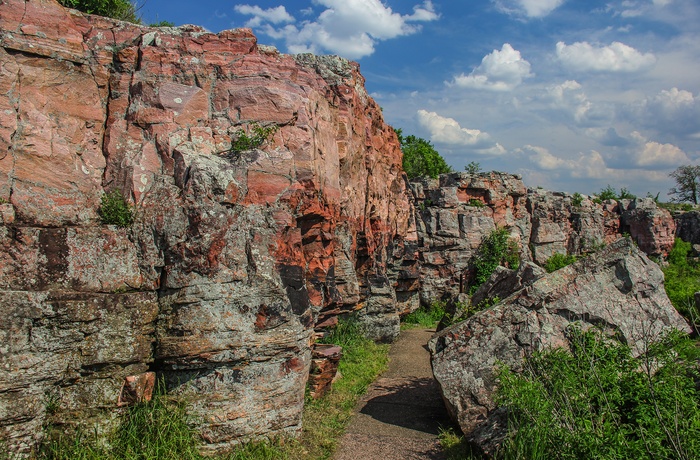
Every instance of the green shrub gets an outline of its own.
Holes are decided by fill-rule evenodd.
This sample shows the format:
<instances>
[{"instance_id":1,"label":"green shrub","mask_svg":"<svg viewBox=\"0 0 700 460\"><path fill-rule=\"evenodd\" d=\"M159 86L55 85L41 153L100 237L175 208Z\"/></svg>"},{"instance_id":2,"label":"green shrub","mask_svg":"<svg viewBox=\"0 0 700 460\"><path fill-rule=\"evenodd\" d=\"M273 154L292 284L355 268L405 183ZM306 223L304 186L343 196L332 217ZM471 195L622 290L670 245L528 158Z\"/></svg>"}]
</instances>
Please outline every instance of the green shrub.
<instances>
[{"instance_id":1,"label":"green shrub","mask_svg":"<svg viewBox=\"0 0 700 460\"><path fill-rule=\"evenodd\" d=\"M692 260L687 257L692 250L692 245L677 238L672 249L669 253L668 260L668 265L662 268L665 276L665 290L671 302L674 306L696 329L700 329L700 312L695 302L694 296L695 292L700 292L700 265L697 260Z\"/></svg>"},{"instance_id":2,"label":"green shrub","mask_svg":"<svg viewBox=\"0 0 700 460\"><path fill-rule=\"evenodd\" d=\"M580 207L582 205L583 201L583 197L579 192L575 192L573 195L572 200L572 205L576 207Z\"/></svg>"},{"instance_id":3,"label":"green shrub","mask_svg":"<svg viewBox=\"0 0 700 460\"><path fill-rule=\"evenodd\" d=\"M271 139L278 130L278 126L276 125L263 126L257 123L251 123L248 127L248 132L240 128L236 133L235 138L232 142L230 152L235 153L255 149L260 147Z\"/></svg>"},{"instance_id":4,"label":"green shrub","mask_svg":"<svg viewBox=\"0 0 700 460\"><path fill-rule=\"evenodd\" d=\"M59 0L60 4L66 7L78 10L90 14L94 14L134 23L140 23L135 5L128 0Z\"/></svg>"},{"instance_id":5,"label":"green shrub","mask_svg":"<svg viewBox=\"0 0 700 460\"><path fill-rule=\"evenodd\" d=\"M410 313L402 318L402 322L406 324L416 325L420 325L424 327L432 327L444 317L446 313L446 302L434 300L428 308L422 306L414 312Z\"/></svg>"},{"instance_id":6,"label":"green shrub","mask_svg":"<svg viewBox=\"0 0 700 460\"><path fill-rule=\"evenodd\" d=\"M128 227L133 223L134 217L133 208L128 202L120 190L115 189L101 196L101 205L98 211L99 216L104 224L115 225L123 228Z\"/></svg>"},{"instance_id":7,"label":"green shrub","mask_svg":"<svg viewBox=\"0 0 700 460\"><path fill-rule=\"evenodd\" d=\"M478 208L482 208L486 206L486 204L482 201L478 199L474 198L473 198L468 201L468 206L476 207Z\"/></svg>"},{"instance_id":8,"label":"green shrub","mask_svg":"<svg viewBox=\"0 0 700 460\"><path fill-rule=\"evenodd\" d=\"M599 192L597 197L602 201L611 200L616 200L617 198L617 194L615 190L612 186L608 184L606 188L603 189Z\"/></svg>"},{"instance_id":9,"label":"green shrub","mask_svg":"<svg viewBox=\"0 0 700 460\"><path fill-rule=\"evenodd\" d=\"M697 368L698 350L693 341L675 330L656 342L647 342L647 351L637 358L633 358L629 346L603 336L595 330L584 332L572 327L569 331L570 352L563 349L552 349L534 354L525 361L523 372L519 375L504 367L499 372L500 385L496 394L497 403L509 410L509 434L497 458L508 459L692 459L700 452L700 400L695 380L700 378Z\"/></svg>"},{"instance_id":10,"label":"green shrub","mask_svg":"<svg viewBox=\"0 0 700 460\"><path fill-rule=\"evenodd\" d=\"M480 172L481 168L480 164L478 162L472 161L469 164L464 167L465 171L469 173L470 174L476 174Z\"/></svg>"},{"instance_id":11,"label":"green shrub","mask_svg":"<svg viewBox=\"0 0 700 460\"><path fill-rule=\"evenodd\" d=\"M517 268L520 261L517 243L510 237L507 229L505 227L495 229L489 234L483 237L479 247L476 252L471 261L471 266L473 270L473 276L470 289L470 293L474 293L480 285L487 281L496 268L500 265L510 268Z\"/></svg>"},{"instance_id":12,"label":"green shrub","mask_svg":"<svg viewBox=\"0 0 700 460\"><path fill-rule=\"evenodd\" d=\"M576 262L577 256L558 253L555 253L549 258L545 261L544 266L545 270L549 273L551 273L559 269Z\"/></svg>"}]
</instances>

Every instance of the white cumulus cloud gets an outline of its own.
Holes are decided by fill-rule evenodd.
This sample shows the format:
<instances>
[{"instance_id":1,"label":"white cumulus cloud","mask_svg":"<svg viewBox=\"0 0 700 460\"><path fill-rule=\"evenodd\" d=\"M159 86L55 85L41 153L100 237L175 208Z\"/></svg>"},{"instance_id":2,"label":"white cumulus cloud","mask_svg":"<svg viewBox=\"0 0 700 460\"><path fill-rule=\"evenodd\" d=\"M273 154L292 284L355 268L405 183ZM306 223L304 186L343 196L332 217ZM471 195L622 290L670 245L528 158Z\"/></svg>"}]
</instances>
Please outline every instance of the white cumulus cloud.
<instances>
[{"instance_id":1,"label":"white cumulus cloud","mask_svg":"<svg viewBox=\"0 0 700 460\"><path fill-rule=\"evenodd\" d=\"M288 49L291 53L307 52L320 53L325 51L338 54L350 59L358 59L373 53L377 42L415 33L421 29L420 22L433 21L439 18L430 0L414 6L412 14L404 15L395 12L379 0L315 0L315 3L325 8L315 19L302 21L299 25L289 24L283 27L275 27L283 22L292 23L293 20L277 21L260 13L278 9L282 6L268 10L255 10L246 4L243 10L240 5L235 7L239 13L253 15L250 21L264 33L276 39L284 39Z\"/></svg>"},{"instance_id":2,"label":"white cumulus cloud","mask_svg":"<svg viewBox=\"0 0 700 460\"><path fill-rule=\"evenodd\" d=\"M495 0L496 6L502 11L509 14L531 18L538 18L546 16L552 12L555 9L564 3L564 0Z\"/></svg>"},{"instance_id":3,"label":"white cumulus cloud","mask_svg":"<svg viewBox=\"0 0 700 460\"><path fill-rule=\"evenodd\" d=\"M657 167L671 167L690 162L690 160L684 151L675 145L668 143L664 144L646 139L643 135L635 131L630 134L631 138L636 141L637 146L631 153L634 165L642 168Z\"/></svg>"},{"instance_id":4,"label":"white cumulus cloud","mask_svg":"<svg viewBox=\"0 0 700 460\"><path fill-rule=\"evenodd\" d=\"M467 147L481 154L498 155L505 153L505 149L499 144L494 141L489 134L476 129L470 129L461 127L457 121L451 118L441 116L434 112L429 112L425 110L418 110L417 115L419 124L430 132L432 142L445 144L458 147Z\"/></svg>"},{"instance_id":5,"label":"white cumulus cloud","mask_svg":"<svg viewBox=\"0 0 700 460\"><path fill-rule=\"evenodd\" d=\"M585 42L576 42L570 45L560 42L556 43L556 51L558 59L566 66L575 70L582 71L613 72L634 72L650 68L656 61L656 57L651 53L643 53L621 42L615 42L606 46L595 46Z\"/></svg>"},{"instance_id":6,"label":"white cumulus cloud","mask_svg":"<svg viewBox=\"0 0 700 460\"><path fill-rule=\"evenodd\" d=\"M234 10L240 14L253 16L250 20L246 22L246 26L251 28L260 26L262 23L267 22L274 24L286 23L290 23L295 21L293 17L287 12L284 6L280 6L273 8L263 9L258 6L246 5L235 5Z\"/></svg>"},{"instance_id":7,"label":"white cumulus cloud","mask_svg":"<svg viewBox=\"0 0 700 460\"><path fill-rule=\"evenodd\" d=\"M481 64L468 75L463 73L453 79L452 84L459 87L474 89L485 89L497 91L511 91L522 83L523 79L533 76L530 71L531 66L527 60L523 59L519 51L514 49L509 43L504 43L501 50L495 50L483 58Z\"/></svg>"}]
</instances>

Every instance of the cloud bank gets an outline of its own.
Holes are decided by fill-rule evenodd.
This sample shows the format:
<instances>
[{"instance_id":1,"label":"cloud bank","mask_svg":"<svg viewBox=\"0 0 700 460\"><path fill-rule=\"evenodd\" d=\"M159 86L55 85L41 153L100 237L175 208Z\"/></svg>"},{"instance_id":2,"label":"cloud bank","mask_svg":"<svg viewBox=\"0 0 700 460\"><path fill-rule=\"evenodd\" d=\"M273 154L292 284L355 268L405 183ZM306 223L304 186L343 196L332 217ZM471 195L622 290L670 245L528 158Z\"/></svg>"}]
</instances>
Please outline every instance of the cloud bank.
<instances>
[{"instance_id":1,"label":"cloud bank","mask_svg":"<svg viewBox=\"0 0 700 460\"><path fill-rule=\"evenodd\" d=\"M246 23L248 27L259 28L261 32L276 39L283 39L290 53L310 52L318 54L325 52L335 53L350 59L357 59L373 54L377 42L417 33L421 28L420 22L434 21L439 18L430 0L414 6L412 14L404 15L395 12L379 0L316 0L315 3L325 8L315 19L303 21L297 25L295 18L288 14L283 6L264 10L257 6L237 5L233 8L240 14L252 16Z\"/></svg>"},{"instance_id":2,"label":"cloud bank","mask_svg":"<svg viewBox=\"0 0 700 460\"><path fill-rule=\"evenodd\" d=\"M587 42L578 42L568 45L561 41L556 44L557 58L567 67L577 71L614 72L635 72L646 69L654 65L656 58L652 53L642 53L629 46L617 41L607 46L594 46Z\"/></svg>"},{"instance_id":3,"label":"cloud bank","mask_svg":"<svg viewBox=\"0 0 700 460\"><path fill-rule=\"evenodd\" d=\"M430 112L420 109L417 113L418 123L424 128L428 130L432 141L438 143L453 147L466 147L470 150L480 154L491 155L499 155L505 153L505 149L499 144L494 141L489 134L476 129L462 128L458 122L452 118L443 117L434 112Z\"/></svg>"}]
</instances>

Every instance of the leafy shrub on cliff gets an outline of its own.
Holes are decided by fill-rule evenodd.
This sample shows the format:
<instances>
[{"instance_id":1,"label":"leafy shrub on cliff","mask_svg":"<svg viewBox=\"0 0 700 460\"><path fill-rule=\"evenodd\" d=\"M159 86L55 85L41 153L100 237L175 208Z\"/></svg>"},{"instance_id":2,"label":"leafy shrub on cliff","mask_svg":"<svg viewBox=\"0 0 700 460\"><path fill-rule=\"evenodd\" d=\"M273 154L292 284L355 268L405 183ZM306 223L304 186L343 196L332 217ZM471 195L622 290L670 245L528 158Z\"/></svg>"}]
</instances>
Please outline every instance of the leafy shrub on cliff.
<instances>
[{"instance_id":1,"label":"leafy shrub on cliff","mask_svg":"<svg viewBox=\"0 0 700 460\"><path fill-rule=\"evenodd\" d=\"M557 270L573 263L577 260L577 256L558 253L555 253L549 258L545 261L543 268L549 273L551 273Z\"/></svg>"},{"instance_id":2,"label":"leafy shrub on cliff","mask_svg":"<svg viewBox=\"0 0 700 460\"><path fill-rule=\"evenodd\" d=\"M399 140L403 154L403 168L409 179L425 176L433 178L437 178L440 174L452 172L452 168L447 163L443 157L438 153L430 142L426 140L412 135L404 136L400 128L395 130Z\"/></svg>"},{"instance_id":3,"label":"leafy shrub on cliff","mask_svg":"<svg viewBox=\"0 0 700 460\"><path fill-rule=\"evenodd\" d=\"M258 123L251 123L249 126L247 131L240 129L236 132L236 136L232 143L230 151L234 153L255 149L260 147L271 139L278 130L278 126L276 125L263 126Z\"/></svg>"},{"instance_id":4,"label":"leafy shrub on cliff","mask_svg":"<svg viewBox=\"0 0 700 460\"><path fill-rule=\"evenodd\" d=\"M520 262L519 251L516 241L511 238L508 230L504 227L493 230L490 234L484 236L477 251L473 257L471 263L473 274L470 292L473 293L482 284L487 281L498 265L513 269L517 268Z\"/></svg>"},{"instance_id":5,"label":"leafy shrub on cliff","mask_svg":"<svg viewBox=\"0 0 700 460\"><path fill-rule=\"evenodd\" d=\"M99 216L104 224L115 225L122 228L128 227L132 224L134 219L133 208L128 202L120 190L115 189L101 196L101 205L98 211Z\"/></svg>"},{"instance_id":6,"label":"leafy shrub on cliff","mask_svg":"<svg viewBox=\"0 0 700 460\"><path fill-rule=\"evenodd\" d=\"M128 0L59 0L59 3L65 7L75 9L90 14L94 14L134 23L140 23L140 19L137 15L137 8L133 3Z\"/></svg>"},{"instance_id":7,"label":"leafy shrub on cliff","mask_svg":"<svg viewBox=\"0 0 700 460\"><path fill-rule=\"evenodd\" d=\"M503 367L499 374L500 386L497 392L497 403L509 410L509 435L503 445L499 458L510 459L574 459L589 458L612 459L695 459L700 448L700 395L695 382L700 376L697 369L698 347L680 332L673 331L656 342L649 341L645 352L637 358L633 358L629 346L605 337L598 331L582 332L573 327L569 332L569 351L559 348L536 353L526 360L521 375Z\"/></svg>"}]
</instances>

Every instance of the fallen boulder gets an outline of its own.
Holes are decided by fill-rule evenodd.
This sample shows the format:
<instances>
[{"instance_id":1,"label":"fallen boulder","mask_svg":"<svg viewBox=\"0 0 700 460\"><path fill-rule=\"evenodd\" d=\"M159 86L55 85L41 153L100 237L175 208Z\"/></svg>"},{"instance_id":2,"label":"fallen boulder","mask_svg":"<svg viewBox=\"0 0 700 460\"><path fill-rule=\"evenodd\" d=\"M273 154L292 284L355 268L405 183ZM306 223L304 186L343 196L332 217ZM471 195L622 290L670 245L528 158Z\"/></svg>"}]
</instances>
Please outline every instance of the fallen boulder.
<instances>
[{"instance_id":1,"label":"fallen boulder","mask_svg":"<svg viewBox=\"0 0 700 460\"><path fill-rule=\"evenodd\" d=\"M505 298L498 304L436 334L429 343L434 375L439 383L448 411L470 440L488 455L493 453L507 427L502 411L497 409L492 396L497 387L496 368L501 362L518 372L526 355L548 348L567 346L565 332L570 323L577 322L582 328L597 327L627 343L638 354L647 343L669 328L691 332L688 325L672 306L664 290L664 277L658 266L647 258L629 238L622 238L595 254L536 280Z\"/></svg>"}]
</instances>

